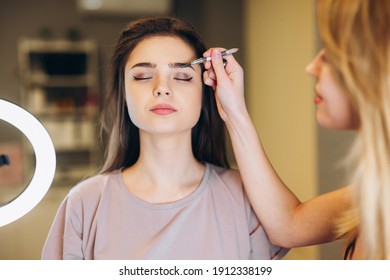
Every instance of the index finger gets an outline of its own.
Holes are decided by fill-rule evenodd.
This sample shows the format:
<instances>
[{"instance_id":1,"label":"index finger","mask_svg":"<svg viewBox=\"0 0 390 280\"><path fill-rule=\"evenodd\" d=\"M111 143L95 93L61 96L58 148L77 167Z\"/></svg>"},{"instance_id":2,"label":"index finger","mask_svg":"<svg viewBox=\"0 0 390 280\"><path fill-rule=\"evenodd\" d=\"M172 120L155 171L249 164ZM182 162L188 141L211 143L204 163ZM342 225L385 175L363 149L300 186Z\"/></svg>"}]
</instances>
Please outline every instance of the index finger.
<instances>
[{"instance_id":1,"label":"index finger","mask_svg":"<svg viewBox=\"0 0 390 280\"><path fill-rule=\"evenodd\" d=\"M213 68L216 75L217 79L223 75L222 73L224 73L224 75L226 75L225 66L222 58L221 51L218 49L214 49L211 54L211 60L212 68Z\"/></svg>"}]
</instances>

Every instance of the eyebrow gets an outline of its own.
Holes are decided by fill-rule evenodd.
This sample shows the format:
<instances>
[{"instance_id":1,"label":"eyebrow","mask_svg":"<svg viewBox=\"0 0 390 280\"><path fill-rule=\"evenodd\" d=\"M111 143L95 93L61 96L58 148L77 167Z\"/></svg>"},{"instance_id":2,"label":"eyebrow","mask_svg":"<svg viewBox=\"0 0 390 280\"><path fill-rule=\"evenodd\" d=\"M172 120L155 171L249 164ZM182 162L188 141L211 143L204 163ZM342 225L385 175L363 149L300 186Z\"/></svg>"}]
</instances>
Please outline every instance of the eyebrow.
<instances>
[{"instance_id":1,"label":"eyebrow","mask_svg":"<svg viewBox=\"0 0 390 280\"><path fill-rule=\"evenodd\" d=\"M191 64L187 63L171 63L170 62L169 67L174 68L184 68L189 67L193 69L195 72L195 70L192 66Z\"/></svg>"},{"instance_id":2,"label":"eyebrow","mask_svg":"<svg viewBox=\"0 0 390 280\"><path fill-rule=\"evenodd\" d=\"M174 63L170 63L167 65L171 68L182 68L189 67L193 69L195 72L195 70L192 66L187 63L176 62ZM142 63L138 63L132 66L131 69L138 67L155 68L157 65L155 63L145 62L140 62Z\"/></svg>"},{"instance_id":3,"label":"eyebrow","mask_svg":"<svg viewBox=\"0 0 390 280\"><path fill-rule=\"evenodd\" d=\"M138 63L132 66L131 69L138 67L154 68L156 67L156 64L152 63L144 62L140 62L142 63Z\"/></svg>"}]
</instances>

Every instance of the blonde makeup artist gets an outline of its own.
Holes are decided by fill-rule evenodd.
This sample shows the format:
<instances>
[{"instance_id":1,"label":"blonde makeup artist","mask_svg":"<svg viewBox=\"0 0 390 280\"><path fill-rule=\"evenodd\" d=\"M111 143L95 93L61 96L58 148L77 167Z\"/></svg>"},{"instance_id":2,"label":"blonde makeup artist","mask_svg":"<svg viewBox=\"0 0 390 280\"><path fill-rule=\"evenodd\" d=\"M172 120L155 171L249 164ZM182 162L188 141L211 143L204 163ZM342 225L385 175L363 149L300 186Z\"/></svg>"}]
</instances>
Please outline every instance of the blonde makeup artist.
<instances>
[{"instance_id":1,"label":"blonde makeup artist","mask_svg":"<svg viewBox=\"0 0 390 280\"><path fill-rule=\"evenodd\" d=\"M228 62L225 69L222 64L218 49L208 50L205 55L212 55L212 68L210 62L204 63L208 70L205 74L205 82L215 89L219 111L227 126L231 137L240 172L251 202L272 242L280 246L293 247L296 242L306 242L312 244L340 237L346 237L345 259L390 259L390 108L390 86L389 82L390 70L390 2L386 0L318 0L317 5L317 16L319 31L324 47L307 67L308 74L316 78L316 90L315 103L317 108L316 117L319 124L325 127L335 129L352 129L357 131L355 142L350 152L349 161L353 171L351 178L352 185L301 203L279 178L268 159L249 116L244 102L243 71L232 56L226 58ZM336 228L333 235L328 229L332 227Z\"/></svg>"}]
</instances>

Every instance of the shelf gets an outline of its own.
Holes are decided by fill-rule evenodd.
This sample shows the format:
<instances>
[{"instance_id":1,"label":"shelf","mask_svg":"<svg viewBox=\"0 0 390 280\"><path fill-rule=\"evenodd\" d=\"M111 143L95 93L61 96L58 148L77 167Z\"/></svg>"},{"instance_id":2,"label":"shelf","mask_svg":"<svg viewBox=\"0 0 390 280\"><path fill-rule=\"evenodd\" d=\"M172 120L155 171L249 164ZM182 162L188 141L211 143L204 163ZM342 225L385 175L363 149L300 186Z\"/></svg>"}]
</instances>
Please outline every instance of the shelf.
<instances>
[{"instance_id":1,"label":"shelf","mask_svg":"<svg viewBox=\"0 0 390 280\"><path fill-rule=\"evenodd\" d=\"M84 167L80 167L76 169L57 169L57 171L54 178L53 183L54 186L67 186L65 187L73 186L82 180L89 176L93 174L96 174L97 170L97 167L91 167L88 166Z\"/></svg>"},{"instance_id":2,"label":"shelf","mask_svg":"<svg viewBox=\"0 0 390 280\"><path fill-rule=\"evenodd\" d=\"M47 108L42 108L38 110L36 109L30 109L29 112L40 119L44 122L47 119L64 122L69 120L74 121L91 121L96 122L97 115L98 111L96 107L88 108L67 108L45 107Z\"/></svg>"},{"instance_id":3,"label":"shelf","mask_svg":"<svg viewBox=\"0 0 390 280\"><path fill-rule=\"evenodd\" d=\"M73 120L68 118L63 120L54 120L50 119L41 121L49 133L50 136L52 136L55 148L63 150L71 150L90 149L97 145L98 140L96 134L96 122L83 120L84 121L71 121Z\"/></svg>"},{"instance_id":4,"label":"shelf","mask_svg":"<svg viewBox=\"0 0 390 280\"><path fill-rule=\"evenodd\" d=\"M69 76L64 75L50 76L46 74L40 73L32 73L23 80L26 85L34 86L51 87L91 87L96 85L96 78L92 75L67 75Z\"/></svg>"},{"instance_id":5,"label":"shelf","mask_svg":"<svg viewBox=\"0 0 390 280\"><path fill-rule=\"evenodd\" d=\"M98 147L99 142L97 125L99 108L98 57L96 44L90 40L81 41L53 40L43 40L22 38L19 43L19 67L21 79L21 87L22 103L26 109L36 116L42 123L51 137L56 151L57 159L57 169L55 177L55 182L76 182L86 176L92 170L96 170L97 163L100 153Z\"/></svg>"},{"instance_id":6,"label":"shelf","mask_svg":"<svg viewBox=\"0 0 390 280\"><path fill-rule=\"evenodd\" d=\"M97 49L96 45L93 41L89 40L78 41L60 40L48 40L32 39L22 38L19 43L19 47L21 51L31 53L56 53L60 52L73 53L80 53L80 52L84 53L95 52Z\"/></svg>"}]
</instances>

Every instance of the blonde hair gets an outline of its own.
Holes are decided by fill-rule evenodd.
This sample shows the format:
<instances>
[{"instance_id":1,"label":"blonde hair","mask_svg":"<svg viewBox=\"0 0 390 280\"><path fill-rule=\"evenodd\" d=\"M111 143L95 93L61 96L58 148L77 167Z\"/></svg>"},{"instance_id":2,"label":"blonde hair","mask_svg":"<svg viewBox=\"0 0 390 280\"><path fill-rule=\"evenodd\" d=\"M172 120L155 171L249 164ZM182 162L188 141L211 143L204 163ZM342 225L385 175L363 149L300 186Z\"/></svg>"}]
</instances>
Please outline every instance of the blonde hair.
<instances>
[{"instance_id":1,"label":"blonde hair","mask_svg":"<svg viewBox=\"0 0 390 280\"><path fill-rule=\"evenodd\" d=\"M353 146L349 154L348 160L352 173L352 181L354 185L355 201L353 208L346 212L339 225L340 235L355 239L358 234L363 244L363 259L390 259L390 90L390 1L386 0L318 0L317 11L319 32L324 45L327 60L331 65L337 80L348 95L359 116L359 129Z\"/></svg>"}]
</instances>

